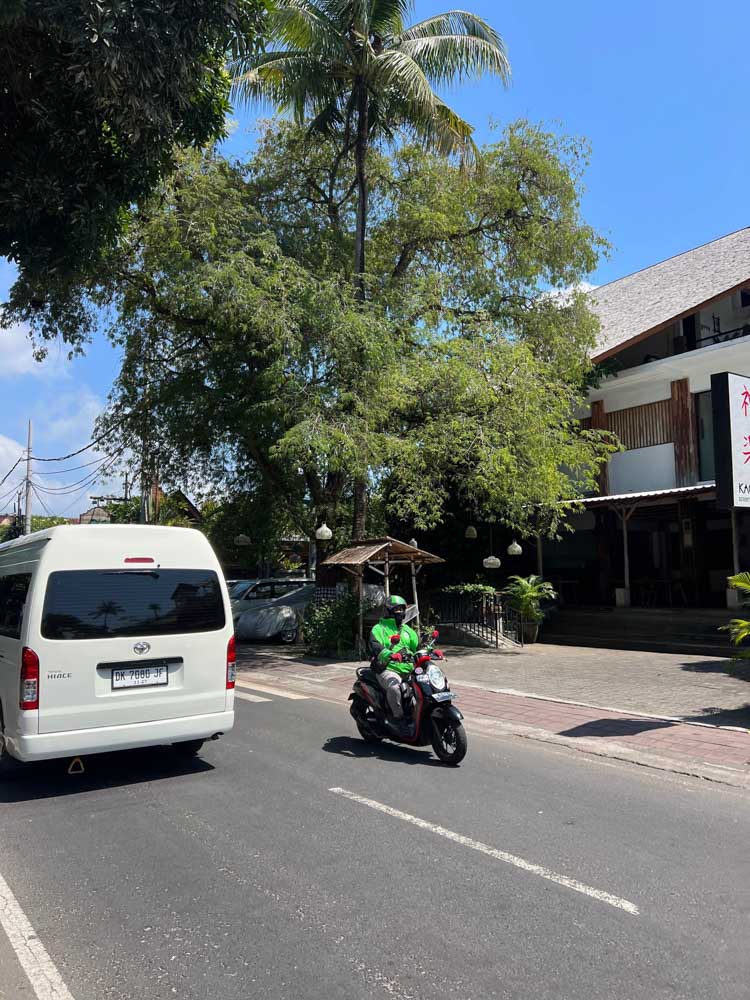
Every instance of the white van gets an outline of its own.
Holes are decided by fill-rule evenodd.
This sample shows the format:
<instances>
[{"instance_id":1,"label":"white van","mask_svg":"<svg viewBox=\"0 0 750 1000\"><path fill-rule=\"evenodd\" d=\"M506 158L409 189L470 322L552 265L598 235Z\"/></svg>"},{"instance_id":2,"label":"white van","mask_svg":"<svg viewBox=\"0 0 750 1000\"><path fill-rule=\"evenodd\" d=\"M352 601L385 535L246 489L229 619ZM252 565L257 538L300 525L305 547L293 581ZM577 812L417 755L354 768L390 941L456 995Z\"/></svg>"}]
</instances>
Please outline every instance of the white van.
<instances>
[{"instance_id":1,"label":"white van","mask_svg":"<svg viewBox=\"0 0 750 1000\"><path fill-rule=\"evenodd\" d=\"M0 769L10 756L24 762L167 744L188 755L197 753L204 740L226 733L234 723L235 646L228 593L218 561L207 539L197 530L154 526L96 525L54 527L0 545Z\"/></svg>"}]
</instances>

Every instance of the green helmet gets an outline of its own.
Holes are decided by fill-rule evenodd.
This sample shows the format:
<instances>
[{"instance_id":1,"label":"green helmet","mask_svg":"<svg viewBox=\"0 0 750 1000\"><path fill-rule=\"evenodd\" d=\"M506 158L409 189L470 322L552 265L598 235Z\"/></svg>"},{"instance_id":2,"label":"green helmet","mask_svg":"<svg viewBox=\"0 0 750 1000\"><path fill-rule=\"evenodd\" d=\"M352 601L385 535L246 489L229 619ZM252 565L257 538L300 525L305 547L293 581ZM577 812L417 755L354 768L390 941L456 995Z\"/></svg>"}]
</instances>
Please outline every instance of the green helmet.
<instances>
[{"instance_id":1,"label":"green helmet","mask_svg":"<svg viewBox=\"0 0 750 1000\"><path fill-rule=\"evenodd\" d=\"M394 595L389 597L386 604L387 610L394 610L398 608L406 609L407 603L405 599L399 596Z\"/></svg>"}]
</instances>

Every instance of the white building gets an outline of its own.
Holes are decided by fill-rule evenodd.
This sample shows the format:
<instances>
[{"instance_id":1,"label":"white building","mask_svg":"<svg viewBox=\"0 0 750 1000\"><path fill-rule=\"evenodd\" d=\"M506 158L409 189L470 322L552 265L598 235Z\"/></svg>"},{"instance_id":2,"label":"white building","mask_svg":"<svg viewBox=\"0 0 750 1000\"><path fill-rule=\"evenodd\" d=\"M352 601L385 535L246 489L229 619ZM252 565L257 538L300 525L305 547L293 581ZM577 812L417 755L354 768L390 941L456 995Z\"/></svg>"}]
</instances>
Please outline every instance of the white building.
<instances>
[{"instance_id":1,"label":"white building","mask_svg":"<svg viewBox=\"0 0 750 1000\"><path fill-rule=\"evenodd\" d=\"M545 549L545 571L557 579L570 604L718 607L726 603L726 579L737 567L750 565L750 516L717 508L714 484L714 444L711 397L711 374L729 371L750 376L750 229L744 229L596 289L590 298L602 325L594 360L608 373L590 394L588 425L616 432L625 450L613 456L601 478L599 496L585 501L586 513L575 517L576 535Z\"/></svg>"}]
</instances>

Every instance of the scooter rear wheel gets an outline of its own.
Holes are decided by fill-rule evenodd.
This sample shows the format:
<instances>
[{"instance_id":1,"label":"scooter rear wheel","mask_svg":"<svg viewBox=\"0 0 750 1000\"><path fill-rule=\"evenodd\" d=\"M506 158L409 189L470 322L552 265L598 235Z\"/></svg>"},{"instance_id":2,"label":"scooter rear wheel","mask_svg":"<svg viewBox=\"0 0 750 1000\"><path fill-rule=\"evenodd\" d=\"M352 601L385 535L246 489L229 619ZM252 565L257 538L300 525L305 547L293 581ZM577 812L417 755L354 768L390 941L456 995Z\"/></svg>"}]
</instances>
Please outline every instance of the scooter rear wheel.
<instances>
[{"instance_id":1,"label":"scooter rear wheel","mask_svg":"<svg viewBox=\"0 0 750 1000\"><path fill-rule=\"evenodd\" d=\"M432 743L433 749L438 758L444 763L451 766L457 766L464 758L467 752L467 737L463 724L450 721L434 720L433 725L433 736Z\"/></svg>"},{"instance_id":2,"label":"scooter rear wheel","mask_svg":"<svg viewBox=\"0 0 750 1000\"><path fill-rule=\"evenodd\" d=\"M374 734L371 729L361 722L357 721L356 724L361 737L366 743L377 744L382 742L382 738Z\"/></svg>"}]
</instances>

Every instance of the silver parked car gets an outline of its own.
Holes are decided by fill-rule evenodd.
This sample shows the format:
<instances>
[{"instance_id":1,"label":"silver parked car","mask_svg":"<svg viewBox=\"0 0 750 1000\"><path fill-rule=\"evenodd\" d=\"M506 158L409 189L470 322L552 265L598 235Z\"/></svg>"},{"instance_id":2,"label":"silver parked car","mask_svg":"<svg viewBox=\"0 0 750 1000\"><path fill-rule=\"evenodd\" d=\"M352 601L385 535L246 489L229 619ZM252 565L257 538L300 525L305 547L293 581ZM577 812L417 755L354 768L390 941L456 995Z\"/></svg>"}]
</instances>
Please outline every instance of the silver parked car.
<instances>
[{"instance_id":1,"label":"silver parked car","mask_svg":"<svg viewBox=\"0 0 750 1000\"><path fill-rule=\"evenodd\" d=\"M236 637L241 640L266 640L278 638L287 643L295 642L298 634L300 621L306 608L312 601L315 589L314 581L306 579L272 578L237 582L230 592L231 604Z\"/></svg>"}]
</instances>

